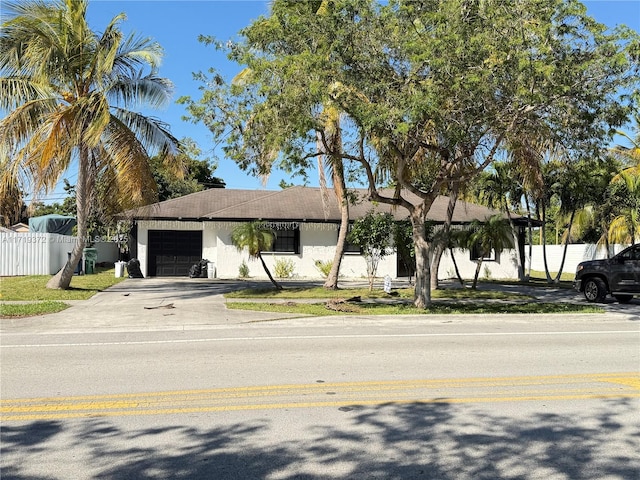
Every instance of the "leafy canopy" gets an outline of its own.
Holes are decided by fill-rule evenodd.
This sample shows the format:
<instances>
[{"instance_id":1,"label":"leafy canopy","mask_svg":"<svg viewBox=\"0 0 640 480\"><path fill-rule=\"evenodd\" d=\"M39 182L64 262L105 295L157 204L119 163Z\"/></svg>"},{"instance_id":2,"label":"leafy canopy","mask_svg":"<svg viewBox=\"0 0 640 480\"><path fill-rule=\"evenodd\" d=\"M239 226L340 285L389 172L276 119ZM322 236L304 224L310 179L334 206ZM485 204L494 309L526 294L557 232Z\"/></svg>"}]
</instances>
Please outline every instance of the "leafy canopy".
<instances>
[{"instance_id":1,"label":"leafy canopy","mask_svg":"<svg viewBox=\"0 0 640 480\"><path fill-rule=\"evenodd\" d=\"M242 42L228 44L229 57L247 70L243 80L229 84L218 74L198 76L204 82L201 100L183 99L193 119L203 121L225 145L225 153L242 167L260 175L268 174L275 163L295 173L307 171L319 151L342 157L368 188L372 200L406 208L412 223L417 265L416 304L423 307L429 303L428 283L431 242L426 236L425 217L436 197L445 190L463 185L499 158L506 157L508 145L527 139L529 145L559 144L576 159L597 155L617 128L625 123L635 104L628 92L638 87L638 62L640 47L637 34L623 26L611 32L586 15L586 7L576 0L523 0L511 3L500 0L392 0L383 3L370 0L339 0L317 4L275 0L270 17L261 17L241 31ZM324 131L323 112L329 108L339 112L346 131L340 150L333 149ZM378 189L389 184L396 186L393 196L384 196ZM213 38L202 39L226 49Z\"/></svg>"}]
</instances>

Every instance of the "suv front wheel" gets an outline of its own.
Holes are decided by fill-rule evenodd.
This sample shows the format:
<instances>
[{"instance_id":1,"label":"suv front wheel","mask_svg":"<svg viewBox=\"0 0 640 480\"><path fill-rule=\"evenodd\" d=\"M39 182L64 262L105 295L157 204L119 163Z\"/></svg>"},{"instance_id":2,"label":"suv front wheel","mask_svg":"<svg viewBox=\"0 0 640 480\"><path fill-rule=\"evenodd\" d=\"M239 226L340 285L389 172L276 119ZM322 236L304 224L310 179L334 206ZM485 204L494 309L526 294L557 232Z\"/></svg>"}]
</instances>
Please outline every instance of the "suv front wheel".
<instances>
[{"instance_id":1,"label":"suv front wheel","mask_svg":"<svg viewBox=\"0 0 640 480\"><path fill-rule=\"evenodd\" d=\"M587 301L592 302L602 302L607 294L607 289L605 284L603 280L597 277L593 278L590 278L585 281L584 288L584 295Z\"/></svg>"}]
</instances>

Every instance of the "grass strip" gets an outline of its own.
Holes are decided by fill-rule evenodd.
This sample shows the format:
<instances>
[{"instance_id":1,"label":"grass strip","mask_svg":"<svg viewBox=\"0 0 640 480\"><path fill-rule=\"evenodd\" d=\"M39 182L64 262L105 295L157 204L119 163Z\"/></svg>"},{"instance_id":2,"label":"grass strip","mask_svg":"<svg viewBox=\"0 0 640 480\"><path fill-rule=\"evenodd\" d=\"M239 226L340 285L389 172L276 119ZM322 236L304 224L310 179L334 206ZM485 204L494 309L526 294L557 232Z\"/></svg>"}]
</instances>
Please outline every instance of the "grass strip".
<instances>
[{"instance_id":1,"label":"grass strip","mask_svg":"<svg viewBox=\"0 0 640 480\"><path fill-rule=\"evenodd\" d=\"M85 300L92 297L96 293L124 280L123 276L116 279L114 267L109 269L98 269L98 273L73 277L70 288L66 290L47 289L46 284L52 276L48 275L5 277L0 279L0 301L53 301L76 300Z\"/></svg>"},{"instance_id":2,"label":"grass strip","mask_svg":"<svg viewBox=\"0 0 640 480\"><path fill-rule=\"evenodd\" d=\"M26 317L61 312L70 306L62 301L45 301L43 302L20 304L0 304L0 318L7 318Z\"/></svg>"},{"instance_id":3,"label":"grass strip","mask_svg":"<svg viewBox=\"0 0 640 480\"><path fill-rule=\"evenodd\" d=\"M414 294L414 288L393 289L392 296L379 289L369 292L368 288L353 288L332 290L321 287L288 287L282 290L277 290L273 288L252 288L239 290L225 294L225 298L233 298L251 299L255 298L270 299L327 299L359 297L369 299L393 298L412 299ZM431 291L431 297L438 299L472 299L519 300L531 299L532 297L520 294L493 290L477 290L458 288L448 288Z\"/></svg>"},{"instance_id":4,"label":"grass strip","mask_svg":"<svg viewBox=\"0 0 640 480\"><path fill-rule=\"evenodd\" d=\"M351 303L345 304L351 311L336 311L326 308L323 303L296 303L291 301L284 303L229 302L225 305L230 309L259 311L317 316L346 315L417 315L440 314L555 314L604 313L604 309L596 306L565 303L507 303L487 302L482 304L451 302L435 302L429 309L419 309L410 304L381 304L365 303L361 304Z\"/></svg>"}]
</instances>

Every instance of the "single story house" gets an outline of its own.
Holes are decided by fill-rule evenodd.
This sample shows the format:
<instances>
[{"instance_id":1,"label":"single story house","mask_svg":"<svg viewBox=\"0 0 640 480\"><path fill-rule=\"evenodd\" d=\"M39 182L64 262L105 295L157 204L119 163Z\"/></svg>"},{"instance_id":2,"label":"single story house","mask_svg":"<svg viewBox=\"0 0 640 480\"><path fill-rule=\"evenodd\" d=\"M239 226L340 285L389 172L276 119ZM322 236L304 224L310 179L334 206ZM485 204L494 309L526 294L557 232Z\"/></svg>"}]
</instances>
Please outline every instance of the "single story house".
<instances>
[{"instance_id":1,"label":"single story house","mask_svg":"<svg viewBox=\"0 0 640 480\"><path fill-rule=\"evenodd\" d=\"M278 260L285 259L293 263L295 277L320 278L320 272L316 266L316 261L331 261L334 255L340 221L339 203L330 189L324 203L322 189L296 186L277 191L226 189L210 189L125 212L117 217L122 220L131 220L133 225L129 241L130 257L139 259L143 276L187 276L190 266L205 258L215 264L217 278L238 278L240 264L246 262L252 277L266 277L259 262L249 261L247 252L239 252L231 242L232 229L241 222L260 220L267 222L276 233L273 251L264 253L265 260L271 271ZM390 213L398 220L407 219L407 211L403 208L372 202L366 199L366 190L355 191L358 200L350 208L350 218L353 222L371 210ZM508 251L485 262L488 274L494 278L519 278L515 251ZM453 224L461 225L496 214L495 210L458 200L453 216ZM341 275L345 278L366 278L366 260L353 246L345 255L341 267ZM395 252L381 260L377 275L395 278L407 276L407 270ZM440 195L435 201L427 217L436 224L444 223L449 198ZM456 255L455 259L464 277L471 278L476 266L467 253ZM452 264L447 254L442 260L439 272L441 278L452 277ZM518 218L520 248L523 253L524 226L526 219Z\"/></svg>"}]
</instances>

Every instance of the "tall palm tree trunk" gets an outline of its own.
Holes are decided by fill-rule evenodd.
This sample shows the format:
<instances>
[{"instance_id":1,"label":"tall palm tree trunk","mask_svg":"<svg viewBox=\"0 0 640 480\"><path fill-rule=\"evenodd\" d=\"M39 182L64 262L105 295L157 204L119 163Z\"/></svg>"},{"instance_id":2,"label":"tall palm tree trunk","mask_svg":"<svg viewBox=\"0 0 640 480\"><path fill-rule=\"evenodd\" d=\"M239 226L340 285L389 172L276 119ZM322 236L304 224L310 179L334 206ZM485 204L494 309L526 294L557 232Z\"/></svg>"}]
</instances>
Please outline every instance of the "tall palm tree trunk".
<instances>
[{"instance_id":1,"label":"tall palm tree trunk","mask_svg":"<svg viewBox=\"0 0 640 480\"><path fill-rule=\"evenodd\" d=\"M443 225L441 241L437 242L434 248L433 259L431 264L430 285L432 289L438 289L438 273L441 260L443 254L449 241L449 237L453 214L458 197L458 185L452 186L450 193L445 221Z\"/></svg>"},{"instance_id":2,"label":"tall palm tree trunk","mask_svg":"<svg viewBox=\"0 0 640 480\"><path fill-rule=\"evenodd\" d=\"M47 283L46 287L52 289L68 289L74 274L77 265L82 259L88 233L87 227L87 223L90 207L91 176L89 172L89 154L86 146L82 146L79 150L78 175L76 189L76 242L67 262L62 269L53 276Z\"/></svg>"},{"instance_id":3,"label":"tall palm tree trunk","mask_svg":"<svg viewBox=\"0 0 640 480\"><path fill-rule=\"evenodd\" d=\"M273 277L268 268L260 252L258 252L257 255L260 260L265 271L267 275L271 282L277 290L282 290L283 288Z\"/></svg>"},{"instance_id":4,"label":"tall palm tree trunk","mask_svg":"<svg viewBox=\"0 0 640 480\"><path fill-rule=\"evenodd\" d=\"M541 207L541 211L542 213L541 217L542 221L541 230L541 242L543 254L543 259L545 272L547 283L552 283L553 281L550 274L548 266L546 244L546 208L543 203Z\"/></svg>"},{"instance_id":5,"label":"tall palm tree trunk","mask_svg":"<svg viewBox=\"0 0 640 480\"><path fill-rule=\"evenodd\" d=\"M483 262L481 258L479 260L478 258L473 282L472 287L473 291L477 289L477 284L481 268Z\"/></svg>"},{"instance_id":6,"label":"tall palm tree trunk","mask_svg":"<svg viewBox=\"0 0 640 480\"><path fill-rule=\"evenodd\" d=\"M325 212L329 212L327 188L324 173L324 156L328 154L333 188L340 210L341 219L336 246L331 268L323 286L328 289L337 289L340 269L348 232L349 218L349 207L344 176L344 164L342 158L342 135L339 112L330 106L323 110L324 124L324 132L317 132L318 151L322 152L318 157L319 178Z\"/></svg>"},{"instance_id":7,"label":"tall palm tree trunk","mask_svg":"<svg viewBox=\"0 0 640 480\"><path fill-rule=\"evenodd\" d=\"M464 286L464 281L461 275L458 267L457 262L455 259L454 253L454 249L451 247L449 248L450 254L456 275L461 286Z\"/></svg>"},{"instance_id":8,"label":"tall palm tree trunk","mask_svg":"<svg viewBox=\"0 0 640 480\"><path fill-rule=\"evenodd\" d=\"M344 167L341 158L334 158L332 162L333 164L333 182L334 188L340 208L341 216L341 221L339 229L338 236L332 267L323 286L328 289L338 289L339 272L344 252L349 223L349 206L346 194L346 185L344 179Z\"/></svg>"},{"instance_id":9,"label":"tall palm tree trunk","mask_svg":"<svg viewBox=\"0 0 640 480\"><path fill-rule=\"evenodd\" d=\"M571 236L570 234L573 223L575 216L575 210L572 210L567 231L567 233L564 244L563 253L559 269L555 279L554 278L554 283L559 283L564 266L565 261L569 242Z\"/></svg>"},{"instance_id":10,"label":"tall palm tree trunk","mask_svg":"<svg viewBox=\"0 0 640 480\"><path fill-rule=\"evenodd\" d=\"M527 268L525 272L525 276L524 280L527 281L530 279L532 266L533 242L533 229L531 217L531 210L528 199L526 202L527 214L527 220L528 242L528 249Z\"/></svg>"}]
</instances>

